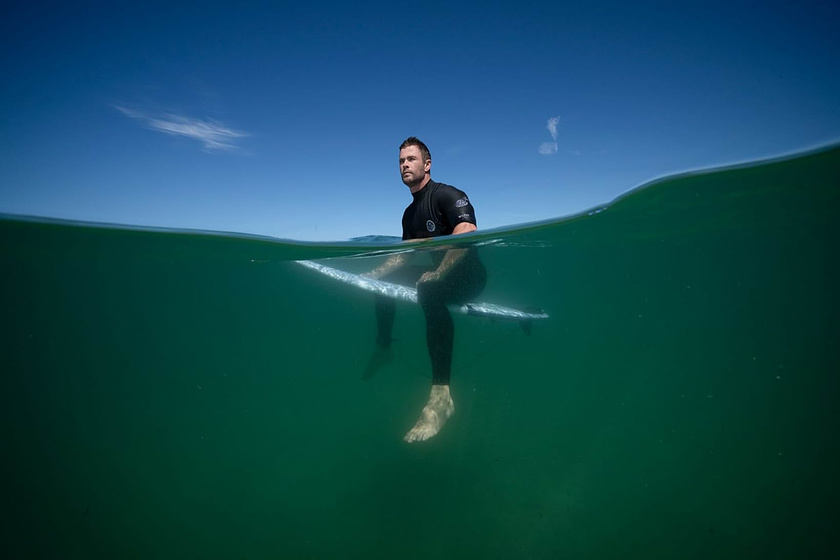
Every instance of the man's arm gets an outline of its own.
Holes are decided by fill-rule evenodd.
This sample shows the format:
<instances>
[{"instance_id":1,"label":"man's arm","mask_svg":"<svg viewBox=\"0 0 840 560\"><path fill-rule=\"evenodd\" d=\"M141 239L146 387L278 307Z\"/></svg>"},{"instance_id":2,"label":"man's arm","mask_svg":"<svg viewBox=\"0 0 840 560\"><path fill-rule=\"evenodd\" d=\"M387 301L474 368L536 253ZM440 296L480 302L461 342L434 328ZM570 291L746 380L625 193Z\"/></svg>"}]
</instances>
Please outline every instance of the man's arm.
<instances>
[{"instance_id":1,"label":"man's arm","mask_svg":"<svg viewBox=\"0 0 840 560\"><path fill-rule=\"evenodd\" d=\"M457 224L453 230L453 235L467 233L478 230L477 229L476 225L468 222L462 222Z\"/></svg>"},{"instance_id":2,"label":"man's arm","mask_svg":"<svg viewBox=\"0 0 840 560\"><path fill-rule=\"evenodd\" d=\"M418 283L430 281L436 281L441 279L459 263L463 259L466 254L467 249L449 249L436 270L427 272L422 275L418 281ZM452 235L468 233L477 230L476 225L468 222L461 222L454 227Z\"/></svg>"},{"instance_id":3,"label":"man's arm","mask_svg":"<svg viewBox=\"0 0 840 560\"><path fill-rule=\"evenodd\" d=\"M382 264L369 272L362 274L363 276L374 279L378 279L404 266L408 260L407 253L399 253L391 256Z\"/></svg>"}]
</instances>

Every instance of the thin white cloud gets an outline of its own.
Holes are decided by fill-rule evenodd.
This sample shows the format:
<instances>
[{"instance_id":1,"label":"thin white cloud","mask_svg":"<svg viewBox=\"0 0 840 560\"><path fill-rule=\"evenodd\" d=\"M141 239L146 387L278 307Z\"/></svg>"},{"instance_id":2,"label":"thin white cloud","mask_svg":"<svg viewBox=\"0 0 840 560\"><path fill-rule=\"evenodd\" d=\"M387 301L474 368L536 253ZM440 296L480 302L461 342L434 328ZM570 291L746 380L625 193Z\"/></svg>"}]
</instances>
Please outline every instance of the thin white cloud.
<instances>
[{"instance_id":1,"label":"thin white cloud","mask_svg":"<svg viewBox=\"0 0 840 560\"><path fill-rule=\"evenodd\" d=\"M557 126L561 117L553 117L549 119L547 123L547 127L554 141L558 140L557 139Z\"/></svg>"},{"instance_id":2,"label":"thin white cloud","mask_svg":"<svg viewBox=\"0 0 840 560\"><path fill-rule=\"evenodd\" d=\"M550 133L553 141L551 142L543 142L539 148L539 153L543 155L549 155L557 153L558 149L557 138L557 127L561 118L557 116L548 119L546 127Z\"/></svg>"},{"instance_id":3,"label":"thin white cloud","mask_svg":"<svg viewBox=\"0 0 840 560\"><path fill-rule=\"evenodd\" d=\"M197 119L170 114L166 114L156 117L137 111L120 106L114 105L116 109L128 117L141 121L149 128L168 134L186 137L199 141L207 151L233 151L238 149L236 141L249 135L243 132L231 129L216 121Z\"/></svg>"}]
</instances>

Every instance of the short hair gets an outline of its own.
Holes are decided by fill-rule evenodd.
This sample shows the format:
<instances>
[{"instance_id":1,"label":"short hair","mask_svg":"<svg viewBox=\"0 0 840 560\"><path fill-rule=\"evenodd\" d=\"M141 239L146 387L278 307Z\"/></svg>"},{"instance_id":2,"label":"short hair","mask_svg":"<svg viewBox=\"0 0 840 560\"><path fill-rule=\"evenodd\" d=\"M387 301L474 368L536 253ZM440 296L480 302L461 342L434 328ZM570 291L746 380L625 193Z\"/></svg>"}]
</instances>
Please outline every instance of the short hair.
<instances>
[{"instance_id":1,"label":"short hair","mask_svg":"<svg viewBox=\"0 0 840 560\"><path fill-rule=\"evenodd\" d=\"M417 138L412 136L408 138L401 144L399 149L402 150L407 147L412 146L418 147L421 153L424 162L431 160L430 152L426 145L422 141Z\"/></svg>"}]
</instances>

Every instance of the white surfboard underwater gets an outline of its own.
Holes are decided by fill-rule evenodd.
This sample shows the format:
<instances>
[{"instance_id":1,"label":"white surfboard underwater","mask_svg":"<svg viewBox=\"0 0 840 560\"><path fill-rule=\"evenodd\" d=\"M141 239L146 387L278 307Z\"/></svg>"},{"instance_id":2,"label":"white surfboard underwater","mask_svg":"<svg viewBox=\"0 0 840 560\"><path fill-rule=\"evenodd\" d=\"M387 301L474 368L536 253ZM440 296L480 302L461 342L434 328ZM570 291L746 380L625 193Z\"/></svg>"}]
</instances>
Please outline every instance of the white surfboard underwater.
<instances>
[{"instance_id":1,"label":"white surfboard underwater","mask_svg":"<svg viewBox=\"0 0 840 560\"><path fill-rule=\"evenodd\" d=\"M310 260L295 261L302 266L316 271L328 277L366 291L372 292L386 297L416 303L418 302L416 288L387 282L370 278L324 265ZM548 314L541 310L521 310L485 302L470 302L463 304L454 304L449 306L450 310L461 314L488 317L486 318L518 321L525 331L529 333L531 321L550 318Z\"/></svg>"}]
</instances>

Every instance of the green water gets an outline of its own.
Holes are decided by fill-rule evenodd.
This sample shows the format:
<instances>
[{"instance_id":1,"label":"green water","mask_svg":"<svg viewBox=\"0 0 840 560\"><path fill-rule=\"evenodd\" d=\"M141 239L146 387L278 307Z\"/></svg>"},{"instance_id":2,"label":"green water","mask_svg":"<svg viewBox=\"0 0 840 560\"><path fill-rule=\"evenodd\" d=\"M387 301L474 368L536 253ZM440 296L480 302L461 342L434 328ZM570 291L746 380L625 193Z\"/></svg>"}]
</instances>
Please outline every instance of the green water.
<instances>
[{"instance_id":1,"label":"green water","mask_svg":"<svg viewBox=\"0 0 840 560\"><path fill-rule=\"evenodd\" d=\"M375 261L349 257L389 246L294 244L242 236L102 227L4 217L0 222L3 483L2 558L418 558L812 558L833 556L838 495L838 266L837 208L840 201L840 147L780 161L659 181L620 199L599 213L475 237L490 274L484 300L510 305L539 305L552 315L527 335L515 324L457 315L453 392L457 413L437 438L418 445L400 440L416 419L430 385L421 311L413 305L398 304L396 360L371 380L360 379L376 334L370 296L294 265L292 259L344 257L337 265L361 271Z\"/></svg>"}]
</instances>

